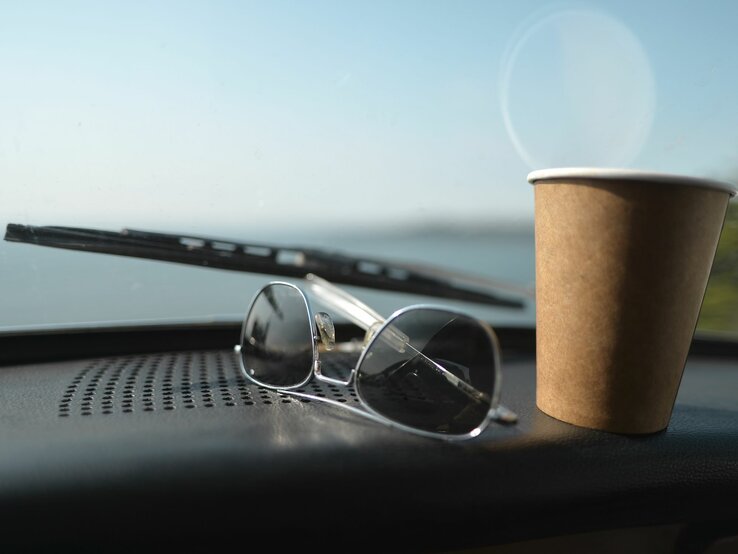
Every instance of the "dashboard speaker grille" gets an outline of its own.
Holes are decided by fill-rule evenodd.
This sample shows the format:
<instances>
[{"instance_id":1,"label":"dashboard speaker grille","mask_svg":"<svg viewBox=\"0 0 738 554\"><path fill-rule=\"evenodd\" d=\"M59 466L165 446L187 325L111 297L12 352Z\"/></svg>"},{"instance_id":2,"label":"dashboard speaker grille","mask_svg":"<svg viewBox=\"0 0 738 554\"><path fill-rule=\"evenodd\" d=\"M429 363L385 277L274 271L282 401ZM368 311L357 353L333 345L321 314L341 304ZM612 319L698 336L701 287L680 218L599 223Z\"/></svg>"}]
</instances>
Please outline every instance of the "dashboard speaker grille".
<instances>
[{"instance_id":1,"label":"dashboard speaker grille","mask_svg":"<svg viewBox=\"0 0 738 554\"><path fill-rule=\"evenodd\" d=\"M137 412L161 412L184 409L244 408L294 402L310 402L310 400L302 399L255 385L242 375L236 353L230 350L216 351L189 351L101 358L93 360L79 370L60 395L58 410L59 417L125 414ZM347 403L359 402L354 389L328 384L314 380L298 391ZM324 368L329 364L336 372L347 373L354 359L344 355L330 359L321 358Z\"/></svg>"}]
</instances>

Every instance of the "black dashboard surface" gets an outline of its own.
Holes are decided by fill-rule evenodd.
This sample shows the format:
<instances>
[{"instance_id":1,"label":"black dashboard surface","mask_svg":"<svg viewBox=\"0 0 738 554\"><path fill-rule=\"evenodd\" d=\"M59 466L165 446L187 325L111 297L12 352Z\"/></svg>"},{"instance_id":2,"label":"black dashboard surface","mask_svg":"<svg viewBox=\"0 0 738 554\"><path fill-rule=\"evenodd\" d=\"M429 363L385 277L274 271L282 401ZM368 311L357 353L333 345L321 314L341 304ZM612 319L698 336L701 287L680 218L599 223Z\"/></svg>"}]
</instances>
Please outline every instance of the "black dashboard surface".
<instances>
[{"instance_id":1,"label":"black dashboard surface","mask_svg":"<svg viewBox=\"0 0 738 554\"><path fill-rule=\"evenodd\" d=\"M228 544L245 547L264 536L280 548L314 546L320 550L445 551L599 530L687 523L694 529L720 528L731 534L738 521L738 365L734 355L691 352L671 423L665 432L643 437L623 436L577 428L550 418L535 408L535 357L531 348L503 351L502 401L521 416L516 426L491 425L480 437L469 441L448 442L418 437L379 425L325 403L303 401L251 385L240 375L232 348L180 349L6 365L0 368L0 523L5 546L26 549L59 547L158 550L163 546L213 548ZM352 392L323 383L307 386L309 392L349 404L358 402Z\"/></svg>"}]
</instances>

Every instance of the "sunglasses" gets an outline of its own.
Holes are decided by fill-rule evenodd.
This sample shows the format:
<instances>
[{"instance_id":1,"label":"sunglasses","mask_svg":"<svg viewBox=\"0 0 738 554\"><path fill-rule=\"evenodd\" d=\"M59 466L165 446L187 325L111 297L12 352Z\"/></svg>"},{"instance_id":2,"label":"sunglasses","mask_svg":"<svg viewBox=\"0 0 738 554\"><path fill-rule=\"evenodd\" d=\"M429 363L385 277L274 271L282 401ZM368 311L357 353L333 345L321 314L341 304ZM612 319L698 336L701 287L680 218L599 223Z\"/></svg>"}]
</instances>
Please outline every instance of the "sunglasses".
<instances>
[{"instance_id":1,"label":"sunglasses","mask_svg":"<svg viewBox=\"0 0 738 554\"><path fill-rule=\"evenodd\" d=\"M312 310L308 297L302 289L290 283L276 281L266 284L253 298L242 326L240 342L234 349L238 352L242 373L255 384L285 393L338 405L377 422L422 435L439 438L460 439L476 437L492 422L513 423L518 417L499 403L500 381L500 355L497 337L489 324L463 313L443 307L416 305L399 310L386 319L356 298L322 278L309 273L305 279L305 288L328 308L365 330L364 340L336 343L335 326L329 314ZM308 384L313 379L334 385L353 388L362 408L296 390ZM335 353L358 354L358 360L346 376L328 376L324 359Z\"/></svg>"}]
</instances>

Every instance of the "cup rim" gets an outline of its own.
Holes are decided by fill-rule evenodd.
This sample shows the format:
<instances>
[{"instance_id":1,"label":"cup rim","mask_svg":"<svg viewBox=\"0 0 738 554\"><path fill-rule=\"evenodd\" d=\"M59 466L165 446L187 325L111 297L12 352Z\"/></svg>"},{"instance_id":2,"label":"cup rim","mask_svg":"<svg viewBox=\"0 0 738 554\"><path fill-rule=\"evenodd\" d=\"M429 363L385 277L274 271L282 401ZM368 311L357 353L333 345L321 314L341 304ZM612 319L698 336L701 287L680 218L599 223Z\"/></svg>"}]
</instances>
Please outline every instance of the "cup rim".
<instances>
[{"instance_id":1,"label":"cup rim","mask_svg":"<svg viewBox=\"0 0 738 554\"><path fill-rule=\"evenodd\" d=\"M669 184L695 186L716 189L730 194L730 196L735 196L738 191L736 184L718 180L679 174L666 173L654 171L634 169L589 167L561 167L536 170L529 173L526 180L533 185L549 180L557 180L569 178L574 179L593 179L647 181Z\"/></svg>"}]
</instances>

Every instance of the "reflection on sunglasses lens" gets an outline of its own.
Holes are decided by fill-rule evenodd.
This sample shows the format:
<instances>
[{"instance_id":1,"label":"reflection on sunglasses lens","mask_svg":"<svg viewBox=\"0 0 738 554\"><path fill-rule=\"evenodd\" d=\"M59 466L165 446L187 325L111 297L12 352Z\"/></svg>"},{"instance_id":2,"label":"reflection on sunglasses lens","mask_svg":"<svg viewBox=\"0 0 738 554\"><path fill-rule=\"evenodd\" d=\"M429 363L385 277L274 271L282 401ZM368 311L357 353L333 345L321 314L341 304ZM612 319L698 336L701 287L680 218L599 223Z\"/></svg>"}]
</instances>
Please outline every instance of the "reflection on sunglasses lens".
<instances>
[{"instance_id":1,"label":"reflection on sunglasses lens","mask_svg":"<svg viewBox=\"0 0 738 554\"><path fill-rule=\"evenodd\" d=\"M313 362L313 339L311 322L305 298L297 288L283 284L273 284L264 288L257 296L253 303L242 329L240 353L245 371L255 380L267 386L290 387L302 384L310 375Z\"/></svg>"},{"instance_id":2,"label":"reflection on sunglasses lens","mask_svg":"<svg viewBox=\"0 0 738 554\"><path fill-rule=\"evenodd\" d=\"M408 310L391 321L369 345L357 372L357 392L363 401L376 412L399 423L424 431L452 435L462 435L472 432L484 422L492 405L496 374L496 346L490 330L472 318L439 309L422 308ZM409 345L401 352L392 338L398 331L410 338Z\"/></svg>"}]
</instances>

